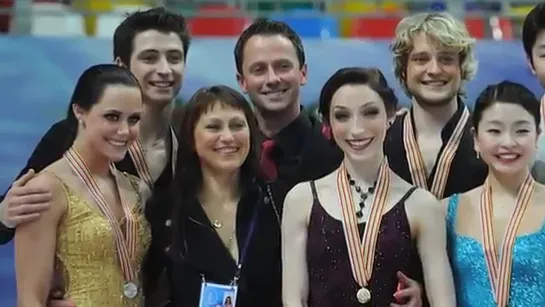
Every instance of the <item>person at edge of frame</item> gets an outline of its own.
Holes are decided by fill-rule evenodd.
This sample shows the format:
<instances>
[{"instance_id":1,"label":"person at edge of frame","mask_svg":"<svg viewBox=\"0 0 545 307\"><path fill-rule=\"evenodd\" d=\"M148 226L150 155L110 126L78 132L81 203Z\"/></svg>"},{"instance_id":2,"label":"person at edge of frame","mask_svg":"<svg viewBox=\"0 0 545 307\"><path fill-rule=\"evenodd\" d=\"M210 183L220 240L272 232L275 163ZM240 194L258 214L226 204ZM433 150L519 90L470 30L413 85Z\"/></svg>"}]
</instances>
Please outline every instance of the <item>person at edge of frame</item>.
<instances>
[{"instance_id":1,"label":"person at edge of frame","mask_svg":"<svg viewBox=\"0 0 545 307\"><path fill-rule=\"evenodd\" d=\"M523 22L522 29L522 40L524 52L529 65L532 72L536 77L542 87L545 88L545 56L545 2L540 2L528 13ZM540 126L540 132L537 144L537 151L534 164L531 170L532 175L537 182L541 183L545 183L545 135L543 132L545 128L544 119L545 121L545 95L543 95L540 101L540 110L542 118Z\"/></svg>"}]
</instances>

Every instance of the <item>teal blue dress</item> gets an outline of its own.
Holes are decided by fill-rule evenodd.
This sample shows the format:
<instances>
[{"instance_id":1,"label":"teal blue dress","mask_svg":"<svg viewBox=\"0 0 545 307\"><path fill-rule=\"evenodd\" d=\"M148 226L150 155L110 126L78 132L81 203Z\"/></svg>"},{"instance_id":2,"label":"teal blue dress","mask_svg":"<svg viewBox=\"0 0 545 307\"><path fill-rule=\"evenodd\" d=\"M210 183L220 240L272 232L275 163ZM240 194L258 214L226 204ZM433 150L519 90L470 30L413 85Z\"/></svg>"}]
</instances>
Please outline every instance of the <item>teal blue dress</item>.
<instances>
[{"instance_id":1,"label":"teal blue dress","mask_svg":"<svg viewBox=\"0 0 545 307\"><path fill-rule=\"evenodd\" d=\"M459 195L454 193L449 200L448 204L447 223L448 249L455 285L457 301L457 307L496 307L492 291L482 244L473 238L456 234L454 230L456 223L456 217ZM513 253L513 258L509 306L518 307L526 307L545 306L545 224L538 232L516 237Z\"/></svg>"}]
</instances>

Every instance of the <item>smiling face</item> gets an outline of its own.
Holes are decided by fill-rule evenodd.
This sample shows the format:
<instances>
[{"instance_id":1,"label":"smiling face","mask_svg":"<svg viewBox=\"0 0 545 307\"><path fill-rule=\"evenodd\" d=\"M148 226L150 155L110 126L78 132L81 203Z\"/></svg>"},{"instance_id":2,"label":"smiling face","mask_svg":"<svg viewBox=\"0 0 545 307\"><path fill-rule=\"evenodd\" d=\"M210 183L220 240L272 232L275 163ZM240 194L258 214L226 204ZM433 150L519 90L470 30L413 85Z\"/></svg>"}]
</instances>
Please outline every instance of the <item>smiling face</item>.
<instances>
[{"instance_id":1,"label":"smiling face","mask_svg":"<svg viewBox=\"0 0 545 307\"><path fill-rule=\"evenodd\" d=\"M299 97L300 87L306 83L306 65L301 66L298 59L296 49L294 45L289 39L282 35L253 35L245 44L243 52L242 73L237 75L237 79L242 90L247 93L256 107L262 112L274 113L284 111L294 105L299 103Z\"/></svg>"},{"instance_id":2,"label":"smiling face","mask_svg":"<svg viewBox=\"0 0 545 307\"><path fill-rule=\"evenodd\" d=\"M382 148L388 124L387 118L387 114L384 102L379 95L367 85L355 84L357 85L345 85L339 88L333 96L331 103L330 121L332 134L336 143L351 160L356 160L360 161L375 157L382 152Z\"/></svg>"},{"instance_id":3,"label":"smiling face","mask_svg":"<svg viewBox=\"0 0 545 307\"><path fill-rule=\"evenodd\" d=\"M153 106L163 107L170 104L180 91L183 75L185 65L184 58L183 44L179 36L175 32L164 33L154 30L147 30L136 35L133 42L134 49L130 61L130 70L136 77L141 85L146 103Z\"/></svg>"},{"instance_id":4,"label":"smiling face","mask_svg":"<svg viewBox=\"0 0 545 307\"><path fill-rule=\"evenodd\" d=\"M538 133L534 117L521 106L513 103L501 102L497 102L482 112L482 117L478 125L475 137L475 147L476 151L480 152L481 157L488 165L493 170L502 174L514 175L527 170L533 159L536 147Z\"/></svg>"},{"instance_id":5,"label":"smiling face","mask_svg":"<svg viewBox=\"0 0 545 307\"><path fill-rule=\"evenodd\" d=\"M414 37L413 48L409 55L406 70L406 78L407 88L418 104L425 106L443 106L449 104L456 96L460 89L461 83L461 72L459 51L442 47L427 35L423 33Z\"/></svg>"},{"instance_id":6,"label":"smiling face","mask_svg":"<svg viewBox=\"0 0 545 307\"><path fill-rule=\"evenodd\" d=\"M139 122L143 108L141 90L137 87L132 87L121 85L110 85L105 88L99 101L88 111L82 110L76 103L73 107L74 114L80 120L82 124L78 130L78 138L81 137L82 141L87 144L86 148L93 148L95 155L103 156L106 160L119 161L124 158L129 147L138 136L139 130Z\"/></svg>"},{"instance_id":7,"label":"smiling face","mask_svg":"<svg viewBox=\"0 0 545 307\"><path fill-rule=\"evenodd\" d=\"M233 108L229 106L216 102L213 106L199 118L195 127L194 132L195 149L200 161L202 167L210 170L214 173L229 173L238 171L246 160L250 150L250 133L248 123L243 110Z\"/></svg>"}]
</instances>

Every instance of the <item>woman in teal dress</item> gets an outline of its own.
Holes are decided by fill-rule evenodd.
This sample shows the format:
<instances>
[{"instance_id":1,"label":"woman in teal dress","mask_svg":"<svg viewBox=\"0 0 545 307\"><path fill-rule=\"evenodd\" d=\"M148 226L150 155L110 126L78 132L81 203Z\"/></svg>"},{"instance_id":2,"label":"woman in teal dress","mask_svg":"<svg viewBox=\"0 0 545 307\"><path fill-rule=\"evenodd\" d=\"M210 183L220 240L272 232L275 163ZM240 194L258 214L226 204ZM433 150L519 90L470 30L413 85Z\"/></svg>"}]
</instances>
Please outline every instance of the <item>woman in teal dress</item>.
<instances>
[{"instance_id":1,"label":"woman in teal dress","mask_svg":"<svg viewBox=\"0 0 545 307\"><path fill-rule=\"evenodd\" d=\"M474 125L475 149L489 167L489 174L483 185L463 194L456 194L448 199L447 220L450 258L455 282L458 306L466 307L511 306L521 307L530 306L545 306L545 201L545 186L536 182L530 173L530 165L536 150L540 121L540 108L538 99L525 86L505 81L495 85L488 86L477 99L472 120Z\"/></svg>"}]
</instances>

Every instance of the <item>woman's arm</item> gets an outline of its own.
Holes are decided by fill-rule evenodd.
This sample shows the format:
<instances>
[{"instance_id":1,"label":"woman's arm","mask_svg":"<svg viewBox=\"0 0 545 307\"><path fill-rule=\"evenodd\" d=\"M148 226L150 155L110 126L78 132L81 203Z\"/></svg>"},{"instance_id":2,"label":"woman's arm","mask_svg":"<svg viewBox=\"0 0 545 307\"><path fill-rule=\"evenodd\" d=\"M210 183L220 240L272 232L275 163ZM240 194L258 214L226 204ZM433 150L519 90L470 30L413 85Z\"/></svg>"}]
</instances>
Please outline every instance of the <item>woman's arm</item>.
<instances>
[{"instance_id":1,"label":"woman's arm","mask_svg":"<svg viewBox=\"0 0 545 307\"><path fill-rule=\"evenodd\" d=\"M39 188L48 188L53 196L52 207L41 214L39 218L34 221L22 224L16 229L15 236L15 264L17 287L18 307L43 307L47 306L47 301L53 276L55 256L57 232L57 226L67 205L63 188L58 184L56 180L49 175L44 174L40 174L27 183L28 186Z\"/></svg>"},{"instance_id":2,"label":"woman's arm","mask_svg":"<svg viewBox=\"0 0 545 307\"><path fill-rule=\"evenodd\" d=\"M306 252L308 221L313 201L309 183L301 183L294 187L287 195L284 202L284 208L282 220L282 297L283 307L306 307L308 296L308 275L306 259Z\"/></svg>"},{"instance_id":3,"label":"woman's arm","mask_svg":"<svg viewBox=\"0 0 545 307\"><path fill-rule=\"evenodd\" d=\"M445 206L440 203L432 194L419 188L410 199L411 201L409 206L407 206L410 220L416 221L416 234L417 246L422 262L427 295L431 306L446 307L456 307L456 300L452 274L447 252L446 224L445 217Z\"/></svg>"}]
</instances>

